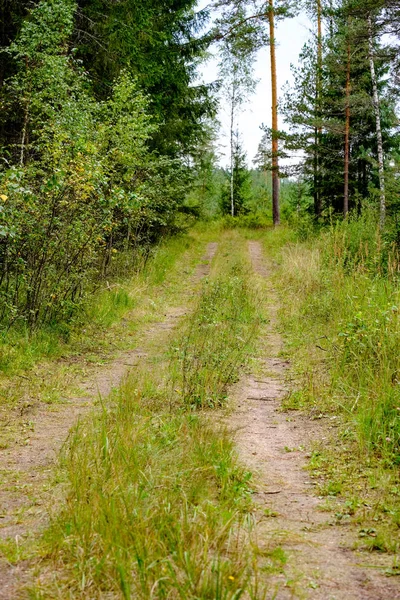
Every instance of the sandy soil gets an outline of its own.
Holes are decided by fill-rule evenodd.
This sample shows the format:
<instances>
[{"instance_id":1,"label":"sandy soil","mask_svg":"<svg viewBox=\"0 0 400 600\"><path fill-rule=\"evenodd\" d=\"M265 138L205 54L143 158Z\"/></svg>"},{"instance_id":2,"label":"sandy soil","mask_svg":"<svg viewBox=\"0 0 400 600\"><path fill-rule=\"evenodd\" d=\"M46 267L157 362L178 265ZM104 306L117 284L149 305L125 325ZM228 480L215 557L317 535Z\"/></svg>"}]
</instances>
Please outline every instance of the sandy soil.
<instances>
[{"instance_id":1,"label":"sandy soil","mask_svg":"<svg viewBox=\"0 0 400 600\"><path fill-rule=\"evenodd\" d=\"M271 319L263 332L265 347L261 376L248 376L238 386L235 394L236 408L229 423L234 430L240 458L256 476L256 498L259 520L256 530L257 542L262 553L266 555L278 544L290 558L281 575L273 575L271 597L280 600L292 598L311 598L317 600L392 600L400 598L400 583L397 578L389 579L383 575L382 568L391 564L389 557L351 551L358 534L351 526L337 524L332 515L318 508L322 501L313 494L313 485L305 468L307 461L306 455L312 440L326 435L326 431L304 415L290 416L280 410L281 401L287 392L286 378L291 366L280 357L283 341L277 329L278 299L268 280L268 269L259 242L249 242L249 250L253 268L260 277L265 278ZM262 515L272 512L278 516L268 518Z\"/></svg>"}]
</instances>

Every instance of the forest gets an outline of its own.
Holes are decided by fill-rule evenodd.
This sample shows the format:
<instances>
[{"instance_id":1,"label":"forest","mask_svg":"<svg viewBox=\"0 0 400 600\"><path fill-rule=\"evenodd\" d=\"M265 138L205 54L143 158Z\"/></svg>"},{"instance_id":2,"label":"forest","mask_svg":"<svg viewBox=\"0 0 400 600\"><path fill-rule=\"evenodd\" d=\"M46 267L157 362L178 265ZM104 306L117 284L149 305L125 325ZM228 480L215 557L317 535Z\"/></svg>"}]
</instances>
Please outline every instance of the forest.
<instances>
[{"instance_id":1,"label":"forest","mask_svg":"<svg viewBox=\"0 0 400 600\"><path fill-rule=\"evenodd\" d=\"M1 321L3 328L16 323L32 329L38 324L68 319L96 282L111 275L119 263L117 252L133 258L165 235L181 230L201 215L211 218L225 212L270 216L268 180L254 188L240 141L240 110L252 85L252 63L257 50L268 43L274 53L279 40L270 36L274 22L296 14L290 2L277 5L274 16L263 3L253 9L244 2L220 2L196 13L195 2L170 5L87 2L6 2L2 3L1 110ZM273 126L265 129L257 157L258 170L272 176L274 223L279 223L279 179L301 187L288 194L291 199L285 209L285 218L300 214L309 218L310 226L327 223L331 217L360 214L364 209L379 206L379 216L387 244L397 244L398 168L398 42L399 13L395 3L341 3L324 6L319 2L306 2L300 10L308 12L316 32L301 53L294 75L294 86L279 103L287 128L278 130L276 73L271 72L274 93ZM226 91L232 114L230 163L223 177L217 162L215 114L221 87ZM199 83L195 76L211 45L219 43L221 80L207 86ZM299 165L284 160L298 149L304 154Z\"/></svg>"},{"instance_id":2,"label":"forest","mask_svg":"<svg viewBox=\"0 0 400 600\"><path fill-rule=\"evenodd\" d=\"M400 599L400 6L396 0L165 0L0 0L0 599L26 598L271 600L291 598ZM258 57L269 55L264 74L270 88L255 157L247 154L242 116L257 91ZM290 41L282 37L284 23L306 21L309 37L292 69L291 82L281 81L278 58ZM210 84L203 81L211 61L219 72ZM226 132L221 124L221 106L229 117Z\"/></svg>"}]
</instances>

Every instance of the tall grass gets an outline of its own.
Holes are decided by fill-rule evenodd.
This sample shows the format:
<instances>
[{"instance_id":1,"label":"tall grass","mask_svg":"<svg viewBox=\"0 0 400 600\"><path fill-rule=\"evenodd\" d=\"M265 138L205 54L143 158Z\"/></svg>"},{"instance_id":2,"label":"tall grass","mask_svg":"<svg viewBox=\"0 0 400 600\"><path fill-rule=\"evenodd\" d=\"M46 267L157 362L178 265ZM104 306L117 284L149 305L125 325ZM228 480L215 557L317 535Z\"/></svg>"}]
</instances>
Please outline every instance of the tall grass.
<instances>
[{"instance_id":1,"label":"tall grass","mask_svg":"<svg viewBox=\"0 0 400 600\"><path fill-rule=\"evenodd\" d=\"M245 274L246 266L235 261L221 276L205 284L200 300L178 345L178 364L179 368L176 385L180 385L183 401L188 405L201 408L218 406L222 403L226 395L228 385L236 380L241 363L246 360L246 352L254 341L258 325L252 293L249 289L249 281Z\"/></svg>"},{"instance_id":2,"label":"tall grass","mask_svg":"<svg viewBox=\"0 0 400 600\"><path fill-rule=\"evenodd\" d=\"M47 535L53 566L58 570L54 581L49 581L36 597L63 598L100 598L109 593L124 598L239 598L250 576L241 537L241 528L248 503L248 475L235 464L231 443L224 433L218 432L200 415L179 411L171 414L166 408L163 399L144 394L139 381L131 381L114 398L114 402L88 427L78 429L72 439L65 461L69 483L69 491L65 507Z\"/></svg>"},{"instance_id":3,"label":"tall grass","mask_svg":"<svg viewBox=\"0 0 400 600\"><path fill-rule=\"evenodd\" d=\"M369 216L357 221L350 221L334 228L314 244L314 249L295 246L284 251L284 277L290 284L296 295L301 291L300 302L294 310L299 310L311 332L319 334L320 343L313 339L320 356L326 354L324 362L329 367L330 383L323 396L331 399L334 407L343 410L351 422L360 445L367 452L371 451L397 465L400 448L400 345L399 327L400 290L396 276L397 264L395 249L387 248L383 251L383 242L379 231ZM298 321L298 335L306 324Z\"/></svg>"},{"instance_id":4,"label":"tall grass","mask_svg":"<svg viewBox=\"0 0 400 600\"><path fill-rule=\"evenodd\" d=\"M45 538L48 570L43 569L41 579L31 593L36 598L133 598L234 600L243 596L260 599L265 596L258 582L254 551L248 537L252 521L249 482L250 474L237 465L231 440L221 427L212 423L210 413L200 409L220 405L226 394L226 386L237 376L244 360L250 334L256 332L257 315L246 266L241 260L229 258L227 272L204 282L197 306L161 356L145 364L104 406L102 412L76 429L66 449L63 466L68 491L65 506L55 518Z\"/></svg>"},{"instance_id":5,"label":"tall grass","mask_svg":"<svg viewBox=\"0 0 400 600\"><path fill-rule=\"evenodd\" d=\"M276 254L280 264L276 279L282 295L283 307L281 312L282 326L287 336L287 348L299 377L299 387L286 402L287 408L308 408L317 414L326 413L339 416L341 444L336 446L336 453L327 457L333 469L341 467L342 472L335 475L344 482L346 469L350 488L352 480L348 473L360 472L375 481L371 486L376 487L376 478L369 471L370 466L387 471L385 495L397 485L400 455L400 293L397 250L392 243L386 243L371 215L339 224L306 242L283 244ZM383 502L389 514L397 515L398 503L395 496L389 501L387 496ZM276 239L265 243L271 247L279 246L279 231L271 234ZM343 451L346 455L346 463L340 462Z\"/></svg>"}]
</instances>

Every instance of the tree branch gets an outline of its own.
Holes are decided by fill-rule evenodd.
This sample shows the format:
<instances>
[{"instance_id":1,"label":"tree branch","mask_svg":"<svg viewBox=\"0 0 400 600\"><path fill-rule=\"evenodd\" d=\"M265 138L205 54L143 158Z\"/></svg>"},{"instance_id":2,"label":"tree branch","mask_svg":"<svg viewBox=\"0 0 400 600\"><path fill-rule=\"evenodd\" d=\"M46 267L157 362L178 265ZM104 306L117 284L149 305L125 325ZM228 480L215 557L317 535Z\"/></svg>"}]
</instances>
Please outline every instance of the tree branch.
<instances>
[{"instance_id":1,"label":"tree branch","mask_svg":"<svg viewBox=\"0 0 400 600\"><path fill-rule=\"evenodd\" d=\"M218 40L216 41L222 40L228 37L234 31L246 23L251 20L258 19L267 18L269 14L269 10L266 12L260 13L253 15L250 16L246 18L232 26L225 34L221 34L221 33L215 35L214 40Z\"/></svg>"}]
</instances>

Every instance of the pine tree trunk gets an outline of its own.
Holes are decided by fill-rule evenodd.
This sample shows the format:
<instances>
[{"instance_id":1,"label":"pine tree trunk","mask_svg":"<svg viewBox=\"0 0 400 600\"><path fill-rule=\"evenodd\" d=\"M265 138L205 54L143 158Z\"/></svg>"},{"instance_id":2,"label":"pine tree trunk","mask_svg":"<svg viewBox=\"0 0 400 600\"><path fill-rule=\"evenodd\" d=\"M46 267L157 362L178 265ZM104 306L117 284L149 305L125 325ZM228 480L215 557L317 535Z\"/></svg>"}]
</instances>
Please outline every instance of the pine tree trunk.
<instances>
[{"instance_id":1,"label":"pine tree trunk","mask_svg":"<svg viewBox=\"0 0 400 600\"><path fill-rule=\"evenodd\" d=\"M373 103L375 112L376 122L377 143L378 161L380 192L380 226L383 227L385 222L386 212L385 182L384 165L384 159L382 133L380 111L380 105L374 59L373 38L371 14L368 17L369 58L372 84L373 94Z\"/></svg>"},{"instance_id":2,"label":"pine tree trunk","mask_svg":"<svg viewBox=\"0 0 400 600\"><path fill-rule=\"evenodd\" d=\"M318 129L317 126L314 130L314 146L315 144L314 153L313 170L314 202L314 213L316 218L318 218L321 212L320 207L319 181L319 144Z\"/></svg>"},{"instance_id":3,"label":"pine tree trunk","mask_svg":"<svg viewBox=\"0 0 400 600\"><path fill-rule=\"evenodd\" d=\"M329 5L330 12L329 23L329 31L330 37L332 40L334 33L334 26L333 15L334 11L333 2L334 1L330 0Z\"/></svg>"},{"instance_id":4,"label":"pine tree trunk","mask_svg":"<svg viewBox=\"0 0 400 600\"><path fill-rule=\"evenodd\" d=\"M317 121L317 125L315 129L315 146L314 169L314 207L316 218L320 217L322 210L321 204L320 183L320 142L322 133L321 120L321 104L322 82L322 64L323 60L322 49L322 9L321 0L317 0L317 59L316 94L316 107L315 114Z\"/></svg>"},{"instance_id":5,"label":"pine tree trunk","mask_svg":"<svg viewBox=\"0 0 400 600\"><path fill-rule=\"evenodd\" d=\"M278 138L278 102L277 83L276 60L275 29L274 9L273 0L269 0L269 20L270 42L271 72L272 102L272 196L273 222L275 226L280 224L279 189L279 168L278 153L279 149Z\"/></svg>"},{"instance_id":6,"label":"pine tree trunk","mask_svg":"<svg viewBox=\"0 0 400 600\"><path fill-rule=\"evenodd\" d=\"M350 109L351 74L351 51L350 44L348 41L347 48L346 84L346 90L345 127L344 165L344 191L343 214L345 218L349 210L349 170L350 148L350 118L351 114Z\"/></svg>"},{"instance_id":7,"label":"pine tree trunk","mask_svg":"<svg viewBox=\"0 0 400 600\"><path fill-rule=\"evenodd\" d=\"M235 213L234 206L234 123L235 101L235 84L234 81L232 86L231 107L230 133L230 189L231 211L231 215L233 218Z\"/></svg>"}]
</instances>

